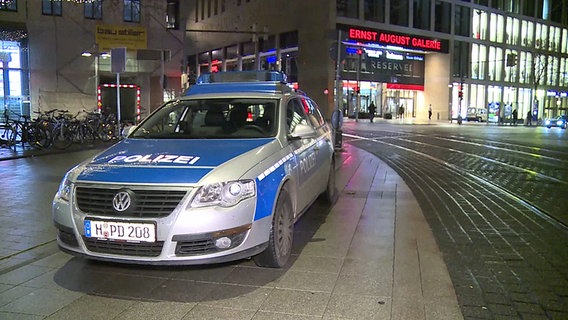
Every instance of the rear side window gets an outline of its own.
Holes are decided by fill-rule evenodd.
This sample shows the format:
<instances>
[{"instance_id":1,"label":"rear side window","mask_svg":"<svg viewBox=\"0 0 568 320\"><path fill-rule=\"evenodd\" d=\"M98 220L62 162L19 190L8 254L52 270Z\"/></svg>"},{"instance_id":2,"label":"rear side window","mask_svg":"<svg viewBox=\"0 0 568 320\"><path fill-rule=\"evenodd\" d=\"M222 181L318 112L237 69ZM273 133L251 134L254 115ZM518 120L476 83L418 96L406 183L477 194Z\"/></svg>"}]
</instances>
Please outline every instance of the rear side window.
<instances>
[{"instance_id":1,"label":"rear side window","mask_svg":"<svg viewBox=\"0 0 568 320\"><path fill-rule=\"evenodd\" d=\"M287 107L286 113L287 127L287 133L290 134L294 131L295 127L300 123L308 125L312 125L311 124L307 117L305 108L303 103L299 99L293 98L288 102Z\"/></svg>"},{"instance_id":2,"label":"rear side window","mask_svg":"<svg viewBox=\"0 0 568 320\"><path fill-rule=\"evenodd\" d=\"M314 127L318 128L324 125L325 121L316 103L312 100L306 97L302 97L302 103L303 103L306 111L311 122Z\"/></svg>"}]
</instances>

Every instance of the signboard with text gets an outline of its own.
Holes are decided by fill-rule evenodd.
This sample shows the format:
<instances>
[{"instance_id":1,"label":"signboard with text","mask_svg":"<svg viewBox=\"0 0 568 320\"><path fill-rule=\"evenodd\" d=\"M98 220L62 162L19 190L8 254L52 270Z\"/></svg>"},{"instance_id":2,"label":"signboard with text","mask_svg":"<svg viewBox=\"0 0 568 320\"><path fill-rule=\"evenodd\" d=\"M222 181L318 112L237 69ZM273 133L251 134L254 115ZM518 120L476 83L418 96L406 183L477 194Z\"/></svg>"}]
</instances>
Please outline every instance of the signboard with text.
<instances>
[{"instance_id":1,"label":"signboard with text","mask_svg":"<svg viewBox=\"0 0 568 320\"><path fill-rule=\"evenodd\" d=\"M127 26L103 25L97 25L95 39L100 51L107 51L113 48L124 47L128 50L147 49L147 32L145 27Z\"/></svg>"},{"instance_id":2,"label":"signboard with text","mask_svg":"<svg viewBox=\"0 0 568 320\"><path fill-rule=\"evenodd\" d=\"M415 49L434 52L449 53L449 41L445 39L438 39L410 34L406 34L380 30L351 26L340 26L338 27L345 31L348 40L365 43L369 43L387 46L396 46L411 49Z\"/></svg>"}]
</instances>

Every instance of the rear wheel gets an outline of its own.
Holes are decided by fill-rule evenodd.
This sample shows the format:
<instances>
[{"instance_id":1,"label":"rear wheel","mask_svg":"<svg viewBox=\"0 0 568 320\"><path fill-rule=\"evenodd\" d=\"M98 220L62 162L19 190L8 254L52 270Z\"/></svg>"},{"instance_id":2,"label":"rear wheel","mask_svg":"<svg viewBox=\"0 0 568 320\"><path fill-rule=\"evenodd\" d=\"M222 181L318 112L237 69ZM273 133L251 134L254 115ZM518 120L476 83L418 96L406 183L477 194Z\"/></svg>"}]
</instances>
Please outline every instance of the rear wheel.
<instances>
[{"instance_id":1,"label":"rear wheel","mask_svg":"<svg viewBox=\"0 0 568 320\"><path fill-rule=\"evenodd\" d=\"M293 208L291 198L286 184L281 190L277 200L276 206L272 221L272 226L270 231L268 247L261 253L253 257L254 262L260 267L280 268L286 265L291 255L293 239L294 220L293 213Z\"/></svg>"}]
</instances>

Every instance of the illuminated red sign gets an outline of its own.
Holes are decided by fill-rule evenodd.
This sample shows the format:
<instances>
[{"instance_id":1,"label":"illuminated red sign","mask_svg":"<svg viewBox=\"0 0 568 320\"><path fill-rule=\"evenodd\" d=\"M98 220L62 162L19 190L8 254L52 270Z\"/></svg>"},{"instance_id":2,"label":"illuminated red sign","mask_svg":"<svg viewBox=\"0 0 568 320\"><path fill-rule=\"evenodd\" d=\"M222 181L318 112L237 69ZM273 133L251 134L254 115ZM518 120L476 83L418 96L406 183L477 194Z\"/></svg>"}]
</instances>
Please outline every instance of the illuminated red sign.
<instances>
[{"instance_id":1,"label":"illuminated red sign","mask_svg":"<svg viewBox=\"0 0 568 320\"><path fill-rule=\"evenodd\" d=\"M387 45L392 45L411 48L419 49L427 51L448 52L448 41L446 40L433 39L425 37L387 32L375 30L368 30L352 27L348 27L348 36L351 40L372 42Z\"/></svg>"}]
</instances>

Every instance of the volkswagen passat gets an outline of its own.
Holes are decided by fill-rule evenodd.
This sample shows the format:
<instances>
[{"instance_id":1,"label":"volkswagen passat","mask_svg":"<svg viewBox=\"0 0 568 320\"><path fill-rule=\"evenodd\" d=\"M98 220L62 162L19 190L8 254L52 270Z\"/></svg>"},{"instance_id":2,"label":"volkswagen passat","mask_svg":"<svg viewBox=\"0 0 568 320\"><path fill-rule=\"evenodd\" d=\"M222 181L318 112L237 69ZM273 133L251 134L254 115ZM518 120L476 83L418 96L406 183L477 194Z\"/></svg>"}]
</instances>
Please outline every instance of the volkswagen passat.
<instances>
[{"instance_id":1,"label":"volkswagen passat","mask_svg":"<svg viewBox=\"0 0 568 320\"><path fill-rule=\"evenodd\" d=\"M335 189L334 152L330 129L315 102L307 96L292 89L285 83L283 74L272 72L230 72L206 75L181 98L166 103L129 131L127 138L72 169L66 174L53 201L52 207L54 223L58 231L57 241L61 249L72 254L99 260L149 264L201 264L222 262L252 257L259 266L282 267L287 263L291 253L294 223L318 197L333 201Z\"/></svg>"}]
</instances>

